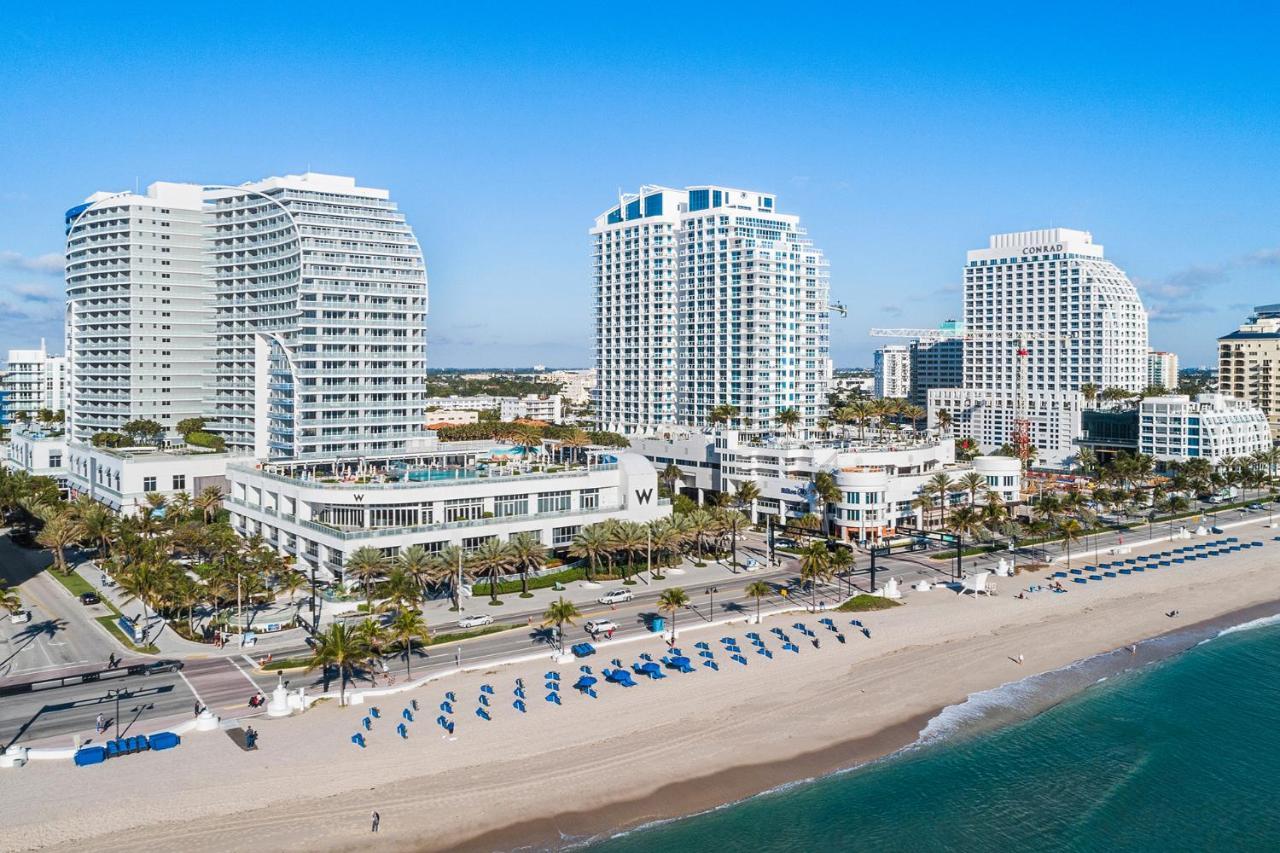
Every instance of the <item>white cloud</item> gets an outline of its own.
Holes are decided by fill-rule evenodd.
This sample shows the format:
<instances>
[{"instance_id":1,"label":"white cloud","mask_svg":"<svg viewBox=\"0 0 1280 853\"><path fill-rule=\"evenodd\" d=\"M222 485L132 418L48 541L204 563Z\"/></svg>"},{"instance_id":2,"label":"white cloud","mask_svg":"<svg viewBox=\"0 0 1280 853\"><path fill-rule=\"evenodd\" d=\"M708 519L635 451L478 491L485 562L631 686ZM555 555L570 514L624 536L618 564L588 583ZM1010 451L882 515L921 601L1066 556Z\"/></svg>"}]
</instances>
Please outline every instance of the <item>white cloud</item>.
<instances>
[{"instance_id":1,"label":"white cloud","mask_svg":"<svg viewBox=\"0 0 1280 853\"><path fill-rule=\"evenodd\" d=\"M33 257L29 257L17 252L3 250L0 254L0 267L31 272L37 272L52 275L61 275L64 268L64 256L58 253L47 253Z\"/></svg>"}]
</instances>

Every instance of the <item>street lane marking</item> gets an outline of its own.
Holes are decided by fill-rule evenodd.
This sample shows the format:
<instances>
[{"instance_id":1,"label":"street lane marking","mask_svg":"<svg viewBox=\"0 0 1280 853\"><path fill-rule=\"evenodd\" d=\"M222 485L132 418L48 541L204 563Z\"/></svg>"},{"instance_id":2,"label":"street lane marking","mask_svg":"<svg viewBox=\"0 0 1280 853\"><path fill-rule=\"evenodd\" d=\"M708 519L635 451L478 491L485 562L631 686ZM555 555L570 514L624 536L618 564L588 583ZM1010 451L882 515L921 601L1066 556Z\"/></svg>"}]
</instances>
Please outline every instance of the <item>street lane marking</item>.
<instances>
[{"instance_id":1,"label":"street lane marking","mask_svg":"<svg viewBox=\"0 0 1280 853\"><path fill-rule=\"evenodd\" d=\"M182 671L181 669L175 670L182 680L188 687L197 700L202 706L206 704L191 682Z\"/></svg>"},{"instance_id":2,"label":"street lane marking","mask_svg":"<svg viewBox=\"0 0 1280 853\"><path fill-rule=\"evenodd\" d=\"M261 689L259 685L231 658L226 658L227 662L231 664L236 670L238 672L246 678L246 679L252 686L256 692L260 692Z\"/></svg>"}]
</instances>

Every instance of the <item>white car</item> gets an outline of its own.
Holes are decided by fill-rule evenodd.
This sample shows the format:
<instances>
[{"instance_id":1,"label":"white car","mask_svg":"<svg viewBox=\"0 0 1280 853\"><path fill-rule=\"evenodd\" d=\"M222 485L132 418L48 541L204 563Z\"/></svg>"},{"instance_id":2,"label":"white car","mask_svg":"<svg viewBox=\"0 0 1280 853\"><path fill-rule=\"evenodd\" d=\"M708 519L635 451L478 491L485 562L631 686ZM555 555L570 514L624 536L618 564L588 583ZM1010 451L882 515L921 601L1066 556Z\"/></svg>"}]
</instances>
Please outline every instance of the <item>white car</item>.
<instances>
[{"instance_id":1,"label":"white car","mask_svg":"<svg viewBox=\"0 0 1280 853\"><path fill-rule=\"evenodd\" d=\"M32 618L31 610L19 610L11 613L9 617L11 622L20 624L30 622Z\"/></svg>"},{"instance_id":2,"label":"white car","mask_svg":"<svg viewBox=\"0 0 1280 853\"><path fill-rule=\"evenodd\" d=\"M598 603L605 604L615 604L630 601L634 598L631 591L623 589L618 589L607 592L598 599Z\"/></svg>"},{"instance_id":3,"label":"white car","mask_svg":"<svg viewBox=\"0 0 1280 853\"><path fill-rule=\"evenodd\" d=\"M471 628L485 626L493 623L493 617L486 614L476 614L461 618L458 622L458 627L463 628Z\"/></svg>"},{"instance_id":4,"label":"white car","mask_svg":"<svg viewBox=\"0 0 1280 853\"><path fill-rule=\"evenodd\" d=\"M587 622L585 626L586 630L589 634L604 634L609 632L618 630L617 624L608 619L595 619Z\"/></svg>"}]
</instances>

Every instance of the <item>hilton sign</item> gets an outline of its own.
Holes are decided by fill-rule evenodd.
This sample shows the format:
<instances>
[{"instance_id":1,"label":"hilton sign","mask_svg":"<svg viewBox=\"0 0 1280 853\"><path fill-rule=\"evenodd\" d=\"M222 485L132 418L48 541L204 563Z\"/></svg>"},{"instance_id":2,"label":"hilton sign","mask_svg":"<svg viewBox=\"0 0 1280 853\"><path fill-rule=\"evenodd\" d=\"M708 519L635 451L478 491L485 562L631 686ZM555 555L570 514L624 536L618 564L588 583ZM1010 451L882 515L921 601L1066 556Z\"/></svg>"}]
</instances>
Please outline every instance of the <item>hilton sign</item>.
<instances>
[{"instance_id":1,"label":"hilton sign","mask_svg":"<svg viewBox=\"0 0 1280 853\"><path fill-rule=\"evenodd\" d=\"M1022 251L1022 255L1031 255L1052 253L1056 252L1060 252L1064 250L1064 244L1059 243L1051 245L1024 247Z\"/></svg>"}]
</instances>

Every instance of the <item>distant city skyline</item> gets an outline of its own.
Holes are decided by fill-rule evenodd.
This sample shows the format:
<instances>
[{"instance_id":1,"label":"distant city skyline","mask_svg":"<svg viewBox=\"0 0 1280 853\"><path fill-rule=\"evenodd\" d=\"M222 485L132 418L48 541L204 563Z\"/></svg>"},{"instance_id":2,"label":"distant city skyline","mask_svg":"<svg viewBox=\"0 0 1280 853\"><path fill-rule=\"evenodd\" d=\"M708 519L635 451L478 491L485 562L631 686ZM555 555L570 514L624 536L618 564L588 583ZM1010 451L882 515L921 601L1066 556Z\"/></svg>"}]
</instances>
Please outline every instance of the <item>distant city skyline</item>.
<instances>
[{"instance_id":1,"label":"distant city skyline","mask_svg":"<svg viewBox=\"0 0 1280 853\"><path fill-rule=\"evenodd\" d=\"M1270 60L1277 10L1253 9L1247 26L1229 14L1155 20L1141 9L1113 9L1064 27L1062 10L1019 6L1014 29L1000 32L999 51L974 52L993 37L992 23L961 8L938 7L905 26L886 11L824 14L823 32L764 30L746 7L729 17L710 7L681 11L682 38L654 40L622 62L619 49L649 22L647 9L547 16L539 10L407 10L391 18L362 20L355 39L344 19L280 8L224 11L214 20L187 8L81 9L70 26L57 9L0 12L9 40L0 73L6 141L0 155L0 351L63 340L62 215L92 187L131 190L154 181L241 181L245 176L325 171L390 189L419 234L432 282L427 357L429 366L592 365L592 271L586 237L599 198L646 182L746 186L783 196L831 261L831 297L850 306L849 318L832 318L832 359L837 366L870 366L876 343L866 329L887 325L931 326L961 312L956 257L989 234L1055 226L1089 230L1137 285L1151 314L1151 346L1178 353L1184 367L1215 364L1215 338L1239 325L1280 276L1280 174L1272 166L1280 132L1273 96L1280 72ZM227 51L246 31L290 33L262 51ZM111 63L69 63L88 43L123 48ZM715 31L714 49L691 50L691 34Z\"/></svg>"}]
</instances>

